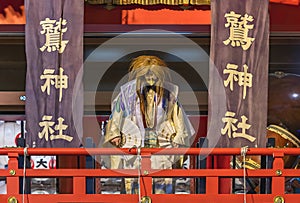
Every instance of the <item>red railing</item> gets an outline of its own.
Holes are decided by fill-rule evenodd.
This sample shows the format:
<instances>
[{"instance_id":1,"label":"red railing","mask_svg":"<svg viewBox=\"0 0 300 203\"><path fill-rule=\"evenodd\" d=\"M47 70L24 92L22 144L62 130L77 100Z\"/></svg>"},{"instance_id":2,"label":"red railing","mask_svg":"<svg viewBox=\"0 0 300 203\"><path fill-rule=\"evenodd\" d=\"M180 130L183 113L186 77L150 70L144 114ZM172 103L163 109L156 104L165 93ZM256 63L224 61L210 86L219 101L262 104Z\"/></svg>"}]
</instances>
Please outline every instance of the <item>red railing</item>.
<instances>
[{"instance_id":1,"label":"red railing","mask_svg":"<svg viewBox=\"0 0 300 203\"><path fill-rule=\"evenodd\" d=\"M285 178L290 177L300 177L300 170L294 169L284 169L284 163L283 159L284 155L296 155L300 154L300 149L294 148L287 148L281 149L273 148L249 149L246 155L267 155L273 157L273 165L272 169L268 169L246 170L247 178L252 177L271 178L271 194L219 194L220 178L227 178L243 177L244 173L243 169L174 169L171 170L151 169L151 163L150 158L152 154L159 155L174 154L179 155L184 154L188 155L229 156L241 154L241 149L235 148L216 148L212 149L208 148L191 148L187 149L183 148L175 149L142 149L139 151L136 149L113 149L93 148L89 149L85 148L45 148L27 149L27 155L105 155L130 154L137 155L139 152L142 158L140 172L135 169L118 169L114 170L106 169L80 169L76 168L68 169L50 169L46 170L38 169L26 169L26 177L53 177L58 178L65 177L69 177L73 178L73 194L20 194L19 189L20 177L23 177L24 171L18 168L18 157L24 155L24 148L16 148L12 149L0 149L0 155L9 155L8 169L0 169L0 176L7 178L7 194L0 195L0 203L19 203L21 202L28 203L100 203L105 202L130 203L139 202L140 196L143 203L163 203L167 202L178 203L186 202L191 203L242 203L246 197L246 203L299 203L300 194L285 194ZM97 177L138 177L140 174L140 195L124 194L86 194L86 178ZM206 178L206 185L205 194L152 194L152 178L157 177L177 177Z\"/></svg>"}]
</instances>

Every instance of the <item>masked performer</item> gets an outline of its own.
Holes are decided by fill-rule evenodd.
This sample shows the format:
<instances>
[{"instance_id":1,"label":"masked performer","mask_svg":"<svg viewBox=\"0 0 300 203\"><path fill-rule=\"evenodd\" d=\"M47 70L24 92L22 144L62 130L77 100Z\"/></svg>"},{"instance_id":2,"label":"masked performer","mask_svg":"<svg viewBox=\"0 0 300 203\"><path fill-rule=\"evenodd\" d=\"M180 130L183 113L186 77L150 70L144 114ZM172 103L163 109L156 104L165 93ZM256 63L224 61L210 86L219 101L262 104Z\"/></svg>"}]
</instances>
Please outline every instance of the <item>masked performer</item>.
<instances>
[{"instance_id":1,"label":"masked performer","mask_svg":"<svg viewBox=\"0 0 300 203\"><path fill-rule=\"evenodd\" d=\"M167 80L170 78L167 66L164 61L155 56L139 56L132 61L129 70L129 82L123 85L119 94L112 103L112 113L106 127L105 143L110 143L114 146L121 148L141 147L148 148L159 148L182 147L189 146L189 140L194 133L194 130L177 99L178 95L178 87ZM162 156L151 156L151 167L155 169L171 169L177 160L178 156L170 155ZM136 156L111 156L111 168L138 168ZM154 182L155 193L172 193L172 178L156 178ZM136 189L137 181L134 179L125 179L125 183L126 193L137 193Z\"/></svg>"}]
</instances>

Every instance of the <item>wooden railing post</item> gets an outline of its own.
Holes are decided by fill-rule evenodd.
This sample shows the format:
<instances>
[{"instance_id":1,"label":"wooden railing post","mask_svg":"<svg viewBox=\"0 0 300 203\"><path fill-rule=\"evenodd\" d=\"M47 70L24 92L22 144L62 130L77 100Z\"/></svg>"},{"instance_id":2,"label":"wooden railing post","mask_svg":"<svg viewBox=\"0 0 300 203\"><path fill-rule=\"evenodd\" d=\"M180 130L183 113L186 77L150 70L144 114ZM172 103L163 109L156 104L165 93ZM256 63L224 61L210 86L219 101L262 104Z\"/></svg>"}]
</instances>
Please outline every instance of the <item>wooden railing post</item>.
<instances>
[{"instance_id":1,"label":"wooden railing post","mask_svg":"<svg viewBox=\"0 0 300 203\"><path fill-rule=\"evenodd\" d=\"M216 175L216 177L207 177L206 182L206 194L213 195L217 195L219 192L219 179Z\"/></svg>"},{"instance_id":2,"label":"wooden railing post","mask_svg":"<svg viewBox=\"0 0 300 203\"><path fill-rule=\"evenodd\" d=\"M150 196L152 193L152 177L148 175L151 169L151 155L150 153L148 154L142 154L141 165L141 171L140 186L141 196Z\"/></svg>"},{"instance_id":3,"label":"wooden railing post","mask_svg":"<svg viewBox=\"0 0 300 203\"><path fill-rule=\"evenodd\" d=\"M73 194L77 195L78 194L86 194L86 181L85 177L73 177ZM76 169L79 170L81 169Z\"/></svg>"},{"instance_id":4,"label":"wooden railing post","mask_svg":"<svg viewBox=\"0 0 300 203\"><path fill-rule=\"evenodd\" d=\"M20 177L16 176L16 172L18 169L18 153L8 153L8 159L9 157L8 163L8 167L7 184L7 194L19 194L19 178Z\"/></svg>"},{"instance_id":5,"label":"wooden railing post","mask_svg":"<svg viewBox=\"0 0 300 203\"><path fill-rule=\"evenodd\" d=\"M275 175L272 179L272 194L277 195L281 195L285 193L285 178L282 173L282 172L284 168L284 159L283 161L284 153L282 152L275 152L273 155L274 158L273 167Z\"/></svg>"}]
</instances>

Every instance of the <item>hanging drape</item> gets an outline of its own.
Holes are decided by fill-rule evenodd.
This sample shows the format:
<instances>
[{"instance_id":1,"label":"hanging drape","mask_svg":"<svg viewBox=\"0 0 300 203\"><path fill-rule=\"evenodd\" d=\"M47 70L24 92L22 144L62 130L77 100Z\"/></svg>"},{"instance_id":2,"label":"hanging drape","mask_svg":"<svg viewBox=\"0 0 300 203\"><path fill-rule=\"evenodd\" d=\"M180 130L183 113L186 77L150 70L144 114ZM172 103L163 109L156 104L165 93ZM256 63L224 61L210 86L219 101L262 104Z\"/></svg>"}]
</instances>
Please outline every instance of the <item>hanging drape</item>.
<instances>
[{"instance_id":1,"label":"hanging drape","mask_svg":"<svg viewBox=\"0 0 300 203\"><path fill-rule=\"evenodd\" d=\"M268 0L212 0L211 10L212 12L211 35L209 88L208 135L209 143L212 147L218 144L221 147L241 147L245 146L254 147L266 147L266 137L265 135L267 122L268 68L269 54L269 29Z\"/></svg>"},{"instance_id":2,"label":"hanging drape","mask_svg":"<svg viewBox=\"0 0 300 203\"><path fill-rule=\"evenodd\" d=\"M79 147L81 143L82 131L83 103L83 85L82 80L83 50L83 16L84 0L59 0L55 1L41 0L26 0L25 3L27 21L25 31L27 65L26 86L26 141L28 146L33 147Z\"/></svg>"}]
</instances>

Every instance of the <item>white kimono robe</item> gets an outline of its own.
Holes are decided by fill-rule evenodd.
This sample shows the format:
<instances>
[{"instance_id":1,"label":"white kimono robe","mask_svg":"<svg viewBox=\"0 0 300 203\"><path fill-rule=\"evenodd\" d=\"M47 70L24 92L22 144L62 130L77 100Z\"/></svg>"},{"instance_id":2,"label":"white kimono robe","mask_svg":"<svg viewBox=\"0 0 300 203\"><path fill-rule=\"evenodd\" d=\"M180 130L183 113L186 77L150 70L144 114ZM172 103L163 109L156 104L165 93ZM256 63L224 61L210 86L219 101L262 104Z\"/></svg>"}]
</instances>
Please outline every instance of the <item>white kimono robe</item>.
<instances>
[{"instance_id":1,"label":"white kimono robe","mask_svg":"<svg viewBox=\"0 0 300 203\"><path fill-rule=\"evenodd\" d=\"M143 119L140 108L140 100L136 92L136 80L133 80L121 86L121 91L112 103L112 113L106 127L105 143L107 143L114 138L121 136L122 144L122 148L141 147L145 147L145 141L150 133L151 137L151 143L155 143L152 147L167 148L171 148L173 143L183 147L189 147L189 140L195 132L191 124L177 99L178 95L178 88L176 85L169 83L164 83L163 88L168 94L165 94L159 103L155 105L156 116L155 117L155 125L150 129L144 126ZM178 160L179 156L171 155L166 155L162 156L151 156L151 167L154 169L171 169L173 164ZM137 168L137 159L132 156L111 156L111 168ZM146 146L149 147L149 143Z\"/></svg>"}]
</instances>

